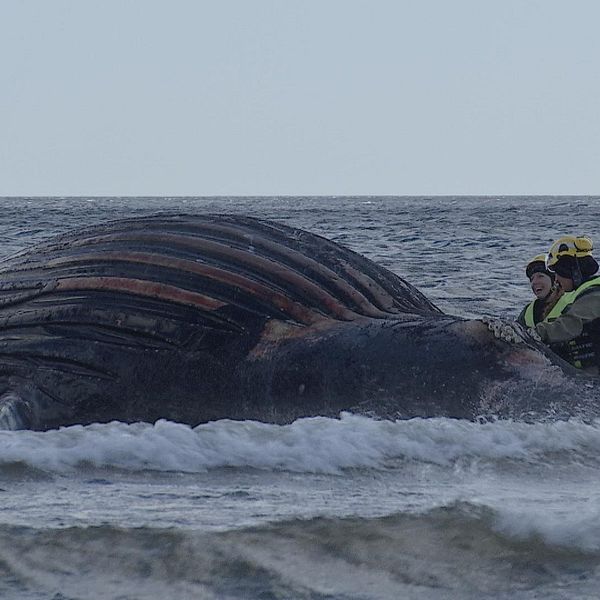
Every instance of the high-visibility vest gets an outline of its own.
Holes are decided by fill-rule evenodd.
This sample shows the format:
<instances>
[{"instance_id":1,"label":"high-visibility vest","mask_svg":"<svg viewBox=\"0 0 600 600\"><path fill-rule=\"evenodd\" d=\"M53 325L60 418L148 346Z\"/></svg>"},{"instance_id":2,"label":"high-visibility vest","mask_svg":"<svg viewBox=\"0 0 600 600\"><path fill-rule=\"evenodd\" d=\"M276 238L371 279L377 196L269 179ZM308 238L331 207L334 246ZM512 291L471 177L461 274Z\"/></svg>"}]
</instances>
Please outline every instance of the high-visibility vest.
<instances>
[{"instance_id":1,"label":"high-visibility vest","mask_svg":"<svg viewBox=\"0 0 600 600\"><path fill-rule=\"evenodd\" d=\"M589 280L580 285L578 288L572 291L563 293L562 295L544 320L544 322L552 322L557 318L584 292L595 286L600 286L600 276Z\"/></svg>"},{"instance_id":2,"label":"high-visibility vest","mask_svg":"<svg viewBox=\"0 0 600 600\"><path fill-rule=\"evenodd\" d=\"M524 319L525 324L527 328L531 328L535 326L534 311L535 305L538 299L535 299L528 304L525 310Z\"/></svg>"},{"instance_id":3,"label":"high-visibility vest","mask_svg":"<svg viewBox=\"0 0 600 600\"><path fill-rule=\"evenodd\" d=\"M552 349L566 360L578 368L598 367L600 359L600 319L595 319L585 325L580 336L564 343L551 344ZM549 322L554 321L568 310L575 300L589 290L595 288L600 288L600 277L595 277L580 285L577 289L563 294L544 321Z\"/></svg>"}]
</instances>

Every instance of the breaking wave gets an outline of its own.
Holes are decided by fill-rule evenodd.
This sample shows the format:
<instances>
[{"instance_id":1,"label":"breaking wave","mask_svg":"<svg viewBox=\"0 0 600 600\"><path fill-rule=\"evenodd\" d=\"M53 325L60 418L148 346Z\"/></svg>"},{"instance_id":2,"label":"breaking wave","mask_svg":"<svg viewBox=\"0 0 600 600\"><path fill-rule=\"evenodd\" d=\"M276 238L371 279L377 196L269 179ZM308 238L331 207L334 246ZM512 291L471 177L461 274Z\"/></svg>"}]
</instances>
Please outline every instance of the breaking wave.
<instances>
[{"instance_id":1,"label":"breaking wave","mask_svg":"<svg viewBox=\"0 0 600 600\"><path fill-rule=\"evenodd\" d=\"M528 423L505 421L478 423L443 418L400 421L384 421L343 413L339 419L321 417L300 419L289 425L274 425L251 421L222 420L192 427L163 420L150 424L143 423L127 424L118 422L69 427L47 432L15 431L0 431L0 474L7 474L19 468L28 468L50 473L62 473L82 466L137 471L200 473L213 469L230 467L308 473L338 474L347 469L368 469L383 470L397 468L411 460L449 467L461 461L476 461L480 464L508 461L525 464L586 464L600 467L600 422L586 423L575 420L547 423Z\"/></svg>"}]
</instances>

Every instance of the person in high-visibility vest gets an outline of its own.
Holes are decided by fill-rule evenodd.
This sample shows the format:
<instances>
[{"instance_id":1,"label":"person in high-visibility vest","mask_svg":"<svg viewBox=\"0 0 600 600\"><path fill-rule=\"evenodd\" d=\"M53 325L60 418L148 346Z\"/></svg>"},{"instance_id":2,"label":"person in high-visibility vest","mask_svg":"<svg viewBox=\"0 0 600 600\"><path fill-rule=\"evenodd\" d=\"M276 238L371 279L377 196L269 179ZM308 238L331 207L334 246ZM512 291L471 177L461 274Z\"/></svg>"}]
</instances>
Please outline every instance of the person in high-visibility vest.
<instances>
[{"instance_id":1,"label":"person in high-visibility vest","mask_svg":"<svg viewBox=\"0 0 600 600\"><path fill-rule=\"evenodd\" d=\"M598 273L599 266L592 255L593 245L591 239L587 237L565 236L554 242L547 255L546 265L550 271L554 272L557 284L564 292L543 322L536 324L533 330L554 351L576 367L594 374L600 374L600 277Z\"/></svg>"},{"instance_id":2,"label":"person in high-visibility vest","mask_svg":"<svg viewBox=\"0 0 600 600\"><path fill-rule=\"evenodd\" d=\"M546 254L540 254L531 259L526 266L525 272L535 297L536 298L525 306L517 318L517 322L527 328L532 328L538 323L544 320L561 295L562 291L555 283L555 274L546 268Z\"/></svg>"}]
</instances>

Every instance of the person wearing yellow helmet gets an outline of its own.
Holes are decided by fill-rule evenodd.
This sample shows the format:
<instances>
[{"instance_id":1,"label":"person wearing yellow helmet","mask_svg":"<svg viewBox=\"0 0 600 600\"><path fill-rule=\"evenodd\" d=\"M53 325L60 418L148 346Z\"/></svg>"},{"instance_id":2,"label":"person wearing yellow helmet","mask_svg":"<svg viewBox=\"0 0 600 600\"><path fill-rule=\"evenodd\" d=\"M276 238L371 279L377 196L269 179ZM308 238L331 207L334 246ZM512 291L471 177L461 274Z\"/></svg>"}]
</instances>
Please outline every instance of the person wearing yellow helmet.
<instances>
[{"instance_id":1,"label":"person wearing yellow helmet","mask_svg":"<svg viewBox=\"0 0 600 600\"><path fill-rule=\"evenodd\" d=\"M524 327L530 328L543 321L558 300L562 292L560 288L555 284L555 275L546 266L546 255L540 254L531 259L526 266L525 272L535 297L536 298L525 306L517 318L517 322Z\"/></svg>"},{"instance_id":2,"label":"person wearing yellow helmet","mask_svg":"<svg viewBox=\"0 0 600 600\"><path fill-rule=\"evenodd\" d=\"M564 293L543 322L537 323L534 328L534 332L559 355L575 366L597 375L600 371L600 278L597 273L599 266L592 255L593 245L590 238L583 236L565 236L554 242L547 255L546 266L555 276L557 284Z\"/></svg>"}]
</instances>

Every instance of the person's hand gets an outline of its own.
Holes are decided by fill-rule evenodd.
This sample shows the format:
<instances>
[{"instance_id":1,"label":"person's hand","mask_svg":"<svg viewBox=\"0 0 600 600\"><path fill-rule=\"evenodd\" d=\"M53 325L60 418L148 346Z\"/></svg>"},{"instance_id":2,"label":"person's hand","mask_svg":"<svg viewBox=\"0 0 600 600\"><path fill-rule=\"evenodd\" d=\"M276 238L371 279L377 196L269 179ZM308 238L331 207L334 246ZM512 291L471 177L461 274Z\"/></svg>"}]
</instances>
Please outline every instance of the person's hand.
<instances>
[{"instance_id":1,"label":"person's hand","mask_svg":"<svg viewBox=\"0 0 600 600\"><path fill-rule=\"evenodd\" d=\"M528 335L537 342L542 342L542 340L535 327L532 327L527 330Z\"/></svg>"}]
</instances>

